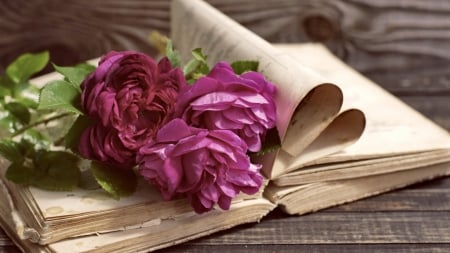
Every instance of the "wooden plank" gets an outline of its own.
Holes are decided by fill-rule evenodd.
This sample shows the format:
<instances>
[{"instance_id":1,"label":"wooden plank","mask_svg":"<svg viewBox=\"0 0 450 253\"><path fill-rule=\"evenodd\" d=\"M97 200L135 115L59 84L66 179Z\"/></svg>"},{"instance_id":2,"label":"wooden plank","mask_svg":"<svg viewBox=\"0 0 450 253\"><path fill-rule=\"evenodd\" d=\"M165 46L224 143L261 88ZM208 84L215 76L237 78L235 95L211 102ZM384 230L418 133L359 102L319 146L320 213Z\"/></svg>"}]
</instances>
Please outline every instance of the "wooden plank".
<instances>
[{"instance_id":1,"label":"wooden plank","mask_svg":"<svg viewBox=\"0 0 450 253\"><path fill-rule=\"evenodd\" d=\"M340 212L344 211L363 212L377 212L400 211L426 211L430 212L437 211L446 211L450 213L450 188L443 188L441 189L413 190L415 189L395 191L391 193L377 196L332 208L325 210L328 212ZM439 180L434 180L436 184Z\"/></svg>"},{"instance_id":2,"label":"wooden plank","mask_svg":"<svg viewBox=\"0 0 450 253\"><path fill-rule=\"evenodd\" d=\"M449 61L445 60L438 64L432 66L417 68L411 68L400 73L399 71L395 72L383 71L383 73L373 72L363 72L366 76L384 88L398 95L432 95L436 96L449 95L450 87L450 75L447 73L448 69ZM405 64L405 69L410 67ZM375 61L377 59L371 59Z\"/></svg>"},{"instance_id":3,"label":"wooden plank","mask_svg":"<svg viewBox=\"0 0 450 253\"><path fill-rule=\"evenodd\" d=\"M366 245L368 244L352 245L310 245L250 245L246 244L240 245L198 245L185 244L158 251L160 253L173 253L177 252L190 253L208 253L213 252L232 253L265 252L270 252L297 253L301 252L316 253L340 253L344 252L351 253L384 253L388 252L403 253L448 253L448 249L450 248L450 244L428 244L424 245L412 244L388 244Z\"/></svg>"},{"instance_id":4,"label":"wooden plank","mask_svg":"<svg viewBox=\"0 0 450 253\"><path fill-rule=\"evenodd\" d=\"M447 17L449 2L437 1L429 1L425 4L417 1L400 2L396 1L372 1L368 0L348 1L325 0L319 1L264 1L264 5L255 0L245 1L226 1L212 0L211 3L244 25L271 41L285 41L294 42L314 40L324 42L339 56L356 68L387 87L405 87L409 90L422 89L424 79L432 77L439 78L448 76L449 43L446 43L450 35L449 23ZM439 83L431 81L436 89L449 90L448 84L444 81ZM386 79L386 74L393 78Z\"/></svg>"},{"instance_id":5,"label":"wooden plank","mask_svg":"<svg viewBox=\"0 0 450 253\"><path fill-rule=\"evenodd\" d=\"M450 189L450 177L444 177L446 178L442 178L412 185L407 188L404 189L404 191L431 191L444 189L445 190Z\"/></svg>"},{"instance_id":6,"label":"wooden plank","mask_svg":"<svg viewBox=\"0 0 450 253\"><path fill-rule=\"evenodd\" d=\"M97 57L111 50L117 50L132 49L154 54L155 50L149 45L147 37L150 32L155 29L167 32L170 24L169 17L169 1L161 0L142 1L138 0L123 1L119 0L102 1L80 0L69 0L64 2L52 0L38 0L34 1L18 0L16 1L0 1L0 10L1 14L0 21L0 58L3 67L20 53L46 50L50 51L53 62L62 65L67 65Z\"/></svg>"},{"instance_id":7,"label":"wooden plank","mask_svg":"<svg viewBox=\"0 0 450 253\"><path fill-rule=\"evenodd\" d=\"M341 58L390 90L409 91L415 90L433 92L450 91L450 71L448 67L450 60L450 3L444 0L421 1L323 0L250 0L236 1L209 0L210 3L268 40L275 42L294 42L319 41L324 43ZM61 65L73 64L80 61L96 57L110 50L134 49L149 53L156 51L147 44L147 35L152 30L157 29L164 33L169 34L169 1L161 0L98 1L80 0L57 1L53 0L17 0L0 2L0 31L0 74L7 63L20 53L48 49L52 54L52 61Z\"/></svg>"},{"instance_id":8,"label":"wooden plank","mask_svg":"<svg viewBox=\"0 0 450 253\"><path fill-rule=\"evenodd\" d=\"M279 244L354 244L391 244L412 243L416 244L443 243L450 243L450 212L375 212L371 213L347 212L339 212L335 213L323 212L302 216L286 216L275 213L262 220L259 224L244 225L227 231L206 239L199 240L194 244L205 245L223 245L262 244L266 245Z\"/></svg>"},{"instance_id":9,"label":"wooden plank","mask_svg":"<svg viewBox=\"0 0 450 253\"><path fill-rule=\"evenodd\" d=\"M296 253L300 252L317 253L339 253L343 252L352 253L358 253L362 252L369 253L384 253L388 252L403 253L448 253L448 249L450 248L450 244L376 244L372 245L364 244L328 245L317 245L313 244L303 245L284 245L280 244L270 245L250 245L246 244L240 245L195 245L187 243L164 249L156 252L163 253L176 253L180 252L187 253L200 253L221 252L225 253L272 252ZM18 253L22 252L18 248L11 246L0 247L0 253Z\"/></svg>"},{"instance_id":10,"label":"wooden plank","mask_svg":"<svg viewBox=\"0 0 450 253\"><path fill-rule=\"evenodd\" d=\"M400 96L399 98L409 105L423 114L441 126L450 131L450 96L427 96L423 95L421 96Z\"/></svg>"},{"instance_id":11,"label":"wooden plank","mask_svg":"<svg viewBox=\"0 0 450 253\"><path fill-rule=\"evenodd\" d=\"M13 245L12 243L3 230L0 227L0 245L1 247L6 246Z\"/></svg>"},{"instance_id":12,"label":"wooden plank","mask_svg":"<svg viewBox=\"0 0 450 253\"><path fill-rule=\"evenodd\" d=\"M0 246L0 253L21 253L21 252L17 247L11 246L6 246L4 247Z\"/></svg>"}]
</instances>

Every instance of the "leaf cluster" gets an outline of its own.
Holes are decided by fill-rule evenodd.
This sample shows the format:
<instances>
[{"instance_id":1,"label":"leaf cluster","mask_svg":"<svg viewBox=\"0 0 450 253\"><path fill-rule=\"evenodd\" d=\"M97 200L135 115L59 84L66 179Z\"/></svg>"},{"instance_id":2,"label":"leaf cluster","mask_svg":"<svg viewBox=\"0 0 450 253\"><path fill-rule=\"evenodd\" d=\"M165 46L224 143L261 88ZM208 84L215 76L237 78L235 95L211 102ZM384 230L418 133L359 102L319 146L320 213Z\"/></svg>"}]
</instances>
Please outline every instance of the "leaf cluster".
<instances>
[{"instance_id":1,"label":"leaf cluster","mask_svg":"<svg viewBox=\"0 0 450 253\"><path fill-rule=\"evenodd\" d=\"M10 162L5 174L6 178L18 184L56 191L66 191L83 186L84 164L88 163L91 175L97 183L115 199L131 194L135 191L137 184L137 177L133 169L123 169L93 161L84 160L78 154L78 144L83 131L92 124L92 120L83 113L81 103L82 83L95 69L93 65L83 64L68 67L53 64L53 68L65 78L58 80L53 80L40 89L30 83L29 79L48 65L49 59L48 51L34 54L25 54L20 56L7 67L5 75L0 76L0 154ZM210 72L210 68L207 62L207 57L200 48L192 50L192 57L182 69L188 83L193 83ZM238 61L231 64L235 73L239 75L248 71L258 71L258 61ZM166 55L174 67L180 67L181 63L179 54L173 47L171 41L166 39L165 51ZM276 130L268 133L264 149L258 154L263 154L279 147L280 141Z\"/></svg>"},{"instance_id":2,"label":"leaf cluster","mask_svg":"<svg viewBox=\"0 0 450 253\"><path fill-rule=\"evenodd\" d=\"M58 72L63 75L64 79L51 81L41 89L29 83L29 79L48 65L49 59L48 51L43 53L21 55L7 67L5 75L0 76L0 126L3 130L0 134L0 154L10 162L5 174L6 178L18 184L35 186L46 190L63 191L71 190L81 185L81 165L82 159L77 154L77 148L80 136L85 128L91 124L91 120L82 114L81 103L81 84L89 74L95 70L94 66L87 64L81 64L69 67L58 66L53 63L53 68ZM137 183L133 170L117 172L113 169L99 163L94 163L92 167L93 174L99 185L116 198L132 193Z\"/></svg>"},{"instance_id":3,"label":"leaf cluster","mask_svg":"<svg viewBox=\"0 0 450 253\"><path fill-rule=\"evenodd\" d=\"M197 48L191 51L192 57L186 64L183 68L183 72L186 79L188 83L193 84L197 80L202 77L206 75L210 72L210 67L207 61L207 56L203 53L201 48ZM259 66L259 61L236 61L230 64L234 72L238 75L242 74L249 71L257 71ZM180 63L181 61L179 53L173 47L171 40L167 39L166 46L165 54L168 58L174 67L180 67Z\"/></svg>"}]
</instances>

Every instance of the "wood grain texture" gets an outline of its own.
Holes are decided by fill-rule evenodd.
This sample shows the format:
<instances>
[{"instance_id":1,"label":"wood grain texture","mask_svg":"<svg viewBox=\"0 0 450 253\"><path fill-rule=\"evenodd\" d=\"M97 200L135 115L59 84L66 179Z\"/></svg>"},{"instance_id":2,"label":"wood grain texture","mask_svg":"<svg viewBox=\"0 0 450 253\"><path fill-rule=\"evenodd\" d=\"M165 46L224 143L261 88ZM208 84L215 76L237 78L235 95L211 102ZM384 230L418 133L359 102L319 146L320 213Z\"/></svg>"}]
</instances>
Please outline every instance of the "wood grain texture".
<instances>
[{"instance_id":1,"label":"wood grain texture","mask_svg":"<svg viewBox=\"0 0 450 253\"><path fill-rule=\"evenodd\" d=\"M421 92L427 95L416 95L422 93L417 93L414 95L407 95L397 96L406 103L432 120L442 127L450 131L450 95L446 96L444 92L442 92L442 95L433 94L429 94L427 91Z\"/></svg>"},{"instance_id":2,"label":"wood grain texture","mask_svg":"<svg viewBox=\"0 0 450 253\"><path fill-rule=\"evenodd\" d=\"M362 212L381 212L404 211L415 211L428 212L439 211L450 212L450 188L442 188L444 189L408 190L400 192L393 192L387 195L382 195L376 198L370 198L361 202L357 202L352 205L342 205L326 210L328 212L339 212L343 211Z\"/></svg>"},{"instance_id":3,"label":"wood grain texture","mask_svg":"<svg viewBox=\"0 0 450 253\"><path fill-rule=\"evenodd\" d=\"M450 178L446 178L415 185L402 190L333 208L320 212L298 217L286 215L277 209L258 224L244 225L212 236L160 251L165 253L178 252L192 253L197 252L323 252L329 253L340 252L408 252L415 253L424 252L446 253L450 247L449 239L450 231L449 227L450 223L447 203L441 203L444 201L448 202L448 192L450 184ZM403 203L408 200L417 203L412 205ZM428 196L423 198L418 196Z\"/></svg>"},{"instance_id":4,"label":"wood grain texture","mask_svg":"<svg viewBox=\"0 0 450 253\"><path fill-rule=\"evenodd\" d=\"M364 244L356 245L289 245L246 245L234 245L223 248L219 248L216 246L202 245L198 246L188 245L177 246L160 252L169 253L208 253L213 252L232 253L265 252L278 253L276 252L291 253L344 253L342 252L351 253L384 253L388 252L403 253L448 253L448 248L450 248L450 244L437 244L439 245L431 244L421 245L399 244L386 244L368 245Z\"/></svg>"},{"instance_id":5,"label":"wood grain texture","mask_svg":"<svg viewBox=\"0 0 450 253\"><path fill-rule=\"evenodd\" d=\"M450 2L446 0L402 0L396 1L382 0L207 0L212 4L236 20L272 42L297 42L316 41L323 42L342 59L445 128L450 129ZM317 252L384 252L442 253L450 250L450 178L442 179L304 216L289 216L277 210L258 224L245 225L205 238L160 251L167 252ZM147 42L147 34L154 29L169 34L169 1L163 0L65 0L6 0L0 2L0 74L11 60L23 52L49 50L54 63L65 65L96 57L110 50L135 49L151 54L155 51ZM0 229L0 252L19 252Z\"/></svg>"},{"instance_id":6,"label":"wood grain texture","mask_svg":"<svg viewBox=\"0 0 450 253\"><path fill-rule=\"evenodd\" d=\"M450 217L447 212L414 212L372 212L368 213L350 212L335 213L321 212L300 217L280 215L276 213L270 215L260 223L246 226L253 229L242 229L224 233L196 242L202 245L208 244L213 245L266 244L270 245L277 244L326 244L359 243L363 244L402 243L450 243Z\"/></svg>"},{"instance_id":7,"label":"wood grain texture","mask_svg":"<svg viewBox=\"0 0 450 253\"><path fill-rule=\"evenodd\" d=\"M438 92L450 90L450 25L450 2L445 0L432 0L428 1L412 0L391 1L387 0L261 0L207 0L212 4L236 20L272 42L321 41L340 57L354 67L390 90L424 90L424 86ZM8 62L21 53L29 51L50 50L54 62L61 64L70 64L98 56L110 50L136 49L149 53L155 52L147 43L147 33L156 29L168 35L169 29L169 0L108 0L68 0L64 1L52 0L7 0L0 2L0 56L0 72Z\"/></svg>"},{"instance_id":8,"label":"wood grain texture","mask_svg":"<svg viewBox=\"0 0 450 253\"><path fill-rule=\"evenodd\" d=\"M168 31L169 23L169 1L159 0L146 1L142 0L123 1L119 0L102 1L98 0L73 0L69 1L45 0L28 1L24 0L0 2L0 29L0 58L3 66L20 53L31 51L49 50L53 61L60 65L73 64L80 61L96 57L110 50L122 50L129 49L138 50L148 53L155 53L148 43L147 36L154 29Z\"/></svg>"},{"instance_id":9,"label":"wood grain texture","mask_svg":"<svg viewBox=\"0 0 450 253\"><path fill-rule=\"evenodd\" d=\"M17 248L12 246L9 246L0 248L0 253L18 253L22 252Z\"/></svg>"}]
</instances>

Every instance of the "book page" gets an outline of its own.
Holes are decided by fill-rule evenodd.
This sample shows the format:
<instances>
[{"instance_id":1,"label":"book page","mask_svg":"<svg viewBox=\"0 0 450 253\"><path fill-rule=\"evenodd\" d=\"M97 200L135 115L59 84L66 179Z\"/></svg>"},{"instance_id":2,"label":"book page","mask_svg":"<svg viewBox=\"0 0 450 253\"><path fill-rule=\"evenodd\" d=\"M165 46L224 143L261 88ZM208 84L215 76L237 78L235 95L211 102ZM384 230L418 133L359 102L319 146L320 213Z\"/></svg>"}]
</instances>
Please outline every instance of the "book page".
<instances>
[{"instance_id":1,"label":"book page","mask_svg":"<svg viewBox=\"0 0 450 253\"><path fill-rule=\"evenodd\" d=\"M312 166L285 174L271 182L278 186L295 186L301 184L309 184L313 183L346 179L371 176L399 171L415 169L416 168L450 161L450 149L444 150L439 149L426 152L413 153L409 153L401 155L389 156L383 156L379 158L357 160L351 161L344 161L340 163L335 163L323 164Z\"/></svg>"},{"instance_id":2,"label":"book page","mask_svg":"<svg viewBox=\"0 0 450 253\"><path fill-rule=\"evenodd\" d=\"M84 252L105 252L147 252L181 243L190 240L211 234L215 232L241 224L258 221L276 206L269 201L261 198L232 204L229 211L216 210L200 215L189 214L175 219L169 219L163 220L161 224L157 226L140 228L76 238L72 238L51 244L48 247L54 252L71 252L75 253Z\"/></svg>"},{"instance_id":3,"label":"book page","mask_svg":"<svg viewBox=\"0 0 450 253\"><path fill-rule=\"evenodd\" d=\"M141 182L133 195L127 197L123 197L119 200L115 200L102 189L89 190L79 189L69 192L58 192L42 190L34 187L29 187L30 192L43 214L44 219L48 220L57 219L64 219L66 216L75 215L82 213L89 213L124 208L131 206L155 203L164 201L159 193L155 188L150 186L146 182Z\"/></svg>"},{"instance_id":4,"label":"book page","mask_svg":"<svg viewBox=\"0 0 450 253\"><path fill-rule=\"evenodd\" d=\"M4 183L6 190L16 205L10 208L2 197L0 207L4 205L8 208L10 213L16 213L21 220L19 220L17 232L18 236L25 240L29 240L36 243L43 244L52 243L70 237L90 234L110 232L120 230L125 230L137 227L146 227L158 224L161 220L172 219L191 213L195 215L190 204L186 198L164 201L154 188L143 182L139 186L137 191L131 196L122 198L118 201L113 199L102 190L87 190L79 189L69 192L58 192L41 190L33 187L22 187L10 182L1 175L0 185ZM234 199L231 204L262 199L262 194L268 182L266 179L258 192L253 195L240 194Z\"/></svg>"},{"instance_id":5,"label":"book page","mask_svg":"<svg viewBox=\"0 0 450 253\"><path fill-rule=\"evenodd\" d=\"M335 154L316 160L314 164L388 156L407 153L450 148L450 138L448 132L437 125L386 91L342 62L328 51L324 46L317 44L283 44L276 47L290 55L300 63L313 69L340 87L344 94L344 101L343 108L356 107L363 111L366 116L366 128L360 139L354 144Z\"/></svg>"},{"instance_id":6,"label":"book page","mask_svg":"<svg viewBox=\"0 0 450 253\"><path fill-rule=\"evenodd\" d=\"M280 205L283 210L290 214L303 214L316 211L333 206L380 194L392 190L404 187L411 184L443 176L450 175L450 170L449 163L442 163L420 168L366 177L355 178L351 179L327 182L314 183L291 187L279 187L272 185L268 187L265 193L268 198Z\"/></svg>"},{"instance_id":7,"label":"book page","mask_svg":"<svg viewBox=\"0 0 450 253\"><path fill-rule=\"evenodd\" d=\"M147 252L177 244L203 236L244 223L254 222L258 221L276 206L265 198L252 199L254 200L236 202L232 204L229 211L215 210L202 215L197 215L191 212L172 219L162 219L157 223L148 225L144 225L121 229L113 232L93 234L70 238L45 245L34 244L27 240L22 240L15 231L12 231L13 224L8 224L7 212L3 209L0 209L0 224L16 244L21 247L24 252L42 253L47 252L59 253L76 252Z\"/></svg>"},{"instance_id":8,"label":"book page","mask_svg":"<svg viewBox=\"0 0 450 253\"><path fill-rule=\"evenodd\" d=\"M326 156L340 151L356 142L362 134L365 128L365 116L360 110L350 109L339 114L328 126L324 131L297 156L293 156L281 149L274 160L272 172L272 179L276 180L276 179L290 175L292 170L293 171ZM350 124L353 127L349 127Z\"/></svg>"},{"instance_id":9,"label":"book page","mask_svg":"<svg viewBox=\"0 0 450 253\"><path fill-rule=\"evenodd\" d=\"M277 109L277 127L282 143L282 150L291 156L295 157L301 154L332 122L341 110L342 100L342 92L333 84L327 83L324 79L308 68L304 67L287 55L204 2L199 0L186 1L180 0L174 0L172 7L172 15L171 37L176 48L181 54L183 60L191 59L190 52L195 48L201 48L207 56L210 63L225 60L231 62L237 60L255 60L259 62L259 71L277 86L277 94L275 98ZM265 175L269 178L284 173L286 168L281 166L273 166L273 159L278 154L270 154L263 163ZM361 122L354 127L356 134L359 138ZM320 156L337 151L333 149L328 152L322 152ZM344 142L338 147L341 149L350 143ZM347 129L353 129L353 124L348 124ZM359 121L363 122L363 117L358 117ZM340 133L336 133L341 140ZM272 168L278 170L273 173Z\"/></svg>"}]
</instances>

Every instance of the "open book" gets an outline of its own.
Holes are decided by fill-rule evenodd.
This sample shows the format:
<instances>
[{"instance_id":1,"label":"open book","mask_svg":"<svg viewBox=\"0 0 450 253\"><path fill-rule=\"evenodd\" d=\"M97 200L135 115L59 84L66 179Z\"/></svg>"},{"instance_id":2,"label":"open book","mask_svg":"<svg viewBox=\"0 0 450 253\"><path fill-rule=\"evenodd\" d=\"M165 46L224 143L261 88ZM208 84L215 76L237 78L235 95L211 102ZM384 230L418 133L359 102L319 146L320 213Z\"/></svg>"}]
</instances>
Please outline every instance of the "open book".
<instances>
[{"instance_id":1,"label":"open book","mask_svg":"<svg viewBox=\"0 0 450 253\"><path fill-rule=\"evenodd\" d=\"M282 148L265 156L261 160L267 181L258 194L248 196L243 194L234 200L229 211L216 210L200 215L194 213L186 200L163 201L155 189L145 184L140 184L136 193L119 201L111 199L101 190L78 190L71 192L51 192L15 185L4 178L6 162L1 162L0 201L0 218L2 227L21 248L30 252L145 252L180 243L243 223L256 222L278 205L282 206L288 213L301 214L380 193L431 178L450 174L450 137L447 132L422 116L341 62L322 46L313 44L279 45L273 46L233 21L207 4L199 0L175 0L172 4L172 39L178 50L187 58L193 48L201 47L212 63L221 60L259 60L260 71L277 86L277 127L282 143ZM56 76L50 75L35 80L37 85Z\"/></svg>"}]
</instances>

